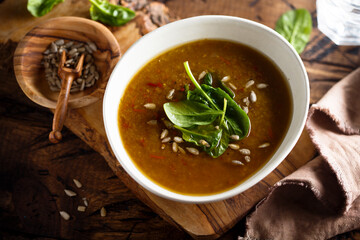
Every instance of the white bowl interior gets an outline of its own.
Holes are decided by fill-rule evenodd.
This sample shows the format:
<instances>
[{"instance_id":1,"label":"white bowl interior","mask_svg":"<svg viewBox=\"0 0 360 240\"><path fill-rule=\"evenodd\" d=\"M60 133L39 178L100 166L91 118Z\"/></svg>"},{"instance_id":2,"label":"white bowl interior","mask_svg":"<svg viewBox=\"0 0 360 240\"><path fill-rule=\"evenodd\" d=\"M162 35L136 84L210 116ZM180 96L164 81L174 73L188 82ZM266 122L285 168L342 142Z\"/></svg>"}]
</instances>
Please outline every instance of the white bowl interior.
<instances>
[{"instance_id":1,"label":"white bowl interior","mask_svg":"<svg viewBox=\"0 0 360 240\"><path fill-rule=\"evenodd\" d=\"M279 165L295 145L302 131L306 119L309 101L309 88L307 74L300 57L289 43L272 29L255 22L235 17L219 16L199 16L178 21L160 28L148 34L136 42L123 56L115 68L111 76L106 89L103 105L104 122L107 135L112 148L119 162L131 177L148 190L160 196L170 199L184 202L201 203L222 200L241 193L261 180ZM293 114L289 129L282 143L271 159L258 171L238 186L225 192L206 196L196 196L184 195L172 192L161 187L142 174L131 160L123 146L119 133L117 118L120 100L128 83L132 78L144 65L157 56L177 46L200 39L219 39L242 43L260 51L272 60L284 74L289 84L293 101Z\"/></svg>"}]
</instances>

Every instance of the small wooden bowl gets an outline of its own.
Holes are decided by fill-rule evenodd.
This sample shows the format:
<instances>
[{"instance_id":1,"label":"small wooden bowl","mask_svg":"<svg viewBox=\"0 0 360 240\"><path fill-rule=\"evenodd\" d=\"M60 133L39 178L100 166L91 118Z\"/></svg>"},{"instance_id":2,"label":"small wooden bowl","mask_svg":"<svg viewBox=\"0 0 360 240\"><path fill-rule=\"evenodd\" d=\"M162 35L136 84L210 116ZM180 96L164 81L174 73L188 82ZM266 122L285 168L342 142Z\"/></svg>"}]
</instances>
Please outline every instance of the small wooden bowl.
<instances>
[{"instance_id":1,"label":"small wooden bowl","mask_svg":"<svg viewBox=\"0 0 360 240\"><path fill-rule=\"evenodd\" d=\"M93 55L97 69L100 75L99 80L91 87L79 92L71 93L69 101L69 108L79 108L93 103L102 98L105 90L108 79L113 69L120 57L120 49L117 41L111 32L103 25L94 21L77 17L61 17L51 19L39 25L26 34L17 47L14 56L14 67L16 78L22 90L31 100L40 105L48 108L55 109L59 92L51 91L45 76L44 68L41 62L43 58L43 53L48 47L51 42L60 39L67 41L81 42L85 43L90 41L96 43L98 50Z\"/></svg>"}]
</instances>

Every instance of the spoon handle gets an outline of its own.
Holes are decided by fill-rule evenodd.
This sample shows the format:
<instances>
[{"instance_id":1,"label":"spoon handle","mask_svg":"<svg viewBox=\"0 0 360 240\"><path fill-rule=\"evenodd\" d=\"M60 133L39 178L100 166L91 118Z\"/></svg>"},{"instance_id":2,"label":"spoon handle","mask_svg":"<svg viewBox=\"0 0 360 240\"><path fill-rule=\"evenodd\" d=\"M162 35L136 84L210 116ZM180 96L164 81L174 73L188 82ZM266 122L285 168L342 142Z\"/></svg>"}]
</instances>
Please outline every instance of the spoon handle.
<instances>
[{"instance_id":1,"label":"spoon handle","mask_svg":"<svg viewBox=\"0 0 360 240\"><path fill-rule=\"evenodd\" d=\"M61 89L59 95L58 100L55 111L53 121L52 130L49 135L49 138L50 142L54 143L58 143L62 138L61 130L62 130L64 122L66 118L68 106L68 102L70 93L71 86L74 79L74 75L70 74L63 78Z\"/></svg>"}]
</instances>

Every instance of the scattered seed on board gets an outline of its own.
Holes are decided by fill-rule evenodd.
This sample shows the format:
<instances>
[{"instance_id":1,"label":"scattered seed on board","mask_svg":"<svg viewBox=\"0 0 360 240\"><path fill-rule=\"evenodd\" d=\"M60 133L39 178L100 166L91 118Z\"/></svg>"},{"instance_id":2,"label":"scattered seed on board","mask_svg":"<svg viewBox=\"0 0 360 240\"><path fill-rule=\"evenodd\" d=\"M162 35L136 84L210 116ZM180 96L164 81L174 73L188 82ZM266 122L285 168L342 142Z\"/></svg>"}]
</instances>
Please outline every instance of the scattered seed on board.
<instances>
[{"instance_id":1,"label":"scattered seed on board","mask_svg":"<svg viewBox=\"0 0 360 240\"><path fill-rule=\"evenodd\" d=\"M258 89L263 89L269 86L267 85L269 84L262 83L260 83L256 85Z\"/></svg>"},{"instance_id":2,"label":"scattered seed on board","mask_svg":"<svg viewBox=\"0 0 360 240\"><path fill-rule=\"evenodd\" d=\"M167 138L167 136L169 132L167 129L163 129L161 135L160 134L160 139L164 139L166 136Z\"/></svg>"},{"instance_id":3,"label":"scattered seed on board","mask_svg":"<svg viewBox=\"0 0 360 240\"><path fill-rule=\"evenodd\" d=\"M201 144L206 147L210 147L210 145L206 140L202 139L198 142Z\"/></svg>"},{"instance_id":4,"label":"scattered seed on board","mask_svg":"<svg viewBox=\"0 0 360 240\"><path fill-rule=\"evenodd\" d=\"M170 142L171 138L172 137L167 137L161 140L163 141L160 142L165 143Z\"/></svg>"},{"instance_id":5,"label":"scattered seed on board","mask_svg":"<svg viewBox=\"0 0 360 240\"><path fill-rule=\"evenodd\" d=\"M65 220L66 220L66 221L70 219L70 216L67 212L63 211L59 211L60 216Z\"/></svg>"},{"instance_id":6,"label":"scattered seed on board","mask_svg":"<svg viewBox=\"0 0 360 240\"><path fill-rule=\"evenodd\" d=\"M97 51L97 47L93 42L89 42L87 43L91 50L96 51Z\"/></svg>"},{"instance_id":7,"label":"scattered seed on board","mask_svg":"<svg viewBox=\"0 0 360 240\"><path fill-rule=\"evenodd\" d=\"M157 125L157 120L151 120L146 123L149 125L153 125L151 126L156 125Z\"/></svg>"},{"instance_id":8,"label":"scattered seed on board","mask_svg":"<svg viewBox=\"0 0 360 240\"><path fill-rule=\"evenodd\" d=\"M186 150L190 153L194 155L199 155L199 150L195 148L187 147L186 146Z\"/></svg>"},{"instance_id":9,"label":"scattered seed on board","mask_svg":"<svg viewBox=\"0 0 360 240\"><path fill-rule=\"evenodd\" d=\"M86 198L85 197L81 199L83 200L85 206L88 207L88 202Z\"/></svg>"},{"instance_id":10,"label":"scattered seed on board","mask_svg":"<svg viewBox=\"0 0 360 240\"><path fill-rule=\"evenodd\" d=\"M258 148L265 148L270 146L270 143L266 142L267 143L264 143L258 146Z\"/></svg>"},{"instance_id":11,"label":"scattered seed on board","mask_svg":"<svg viewBox=\"0 0 360 240\"><path fill-rule=\"evenodd\" d=\"M245 156L244 158L246 162L250 162L251 159L250 156L246 155L248 156Z\"/></svg>"},{"instance_id":12,"label":"scattered seed on board","mask_svg":"<svg viewBox=\"0 0 360 240\"><path fill-rule=\"evenodd\" d=\"M256 82L254 80L250 80L246 83L245 88L248 88L254 84Z\"/></svg>"},{"instance_id":13,"label":"scattered seed on board","mask_svg":"<svg viewBox=\"0 0 360 240\"><path fill-rule=\"evenodd\" d=\"M106 210L103 206L100 211L100 213L101 217L105 217L107 212L106 211Z\"/></svg>"},{"instance_id":14,"label":"scattered seed on board","mask_svg":"<svg viewBox=\"0 0 360 240\"><path fill-rule=\"evenodd\" d=\"M78 206L77 211L81 212L85 212L86 208L85 206Z\"/></svg>"},{"instance_id":15,"label":"scattered seed on board","mask_svg":"<svg viewBox=\"0 0 360 240\"><path fill-rule=\"evenodd\" d=\"M250 155L251 151L249 149L243 148L244 149L239 149L239 152L244 155Z\"/></svg>"},{"instance_id":16,"label":"scattered seed on board","mask_svg":"<svg viewBox=\"0 0 360 240\"><path fill-rule=\"evenodd\" d=\"M257 97L254 91L251 91L250 94L250 101L254 103L255 101L256 103Z\"/></svg>"},{"instance_id":17,"label":"scattered seed on board","mask_svg":"<svg viewBox=\"0 0 360 240\"><path fill-rule=\"evenodd\" d=\"M183 141L184 140L180 137L176 136L175 135L174 140L176 143L182 143Z\"/></svg>"},{"instance_id":18,"label":"scattered seed on board","mask_svg":"<svg viewBox=\"0 0 360 240\"><path fill-rule=\"evenodd\" d=\"M222 82L226 82L230 80L230 77L228 76L226 76L221 79Z\"/></svg>"},{"instance_id":19,"label":"scattered seed on board","mask_svg":"<svg viewBox=\"0 0 360 240\"><path fill-rule=\"evenodd\" d=\"M233 140L237 140L236 141L240 139L241 138L237 135L232 135L229 137Z\"/></svg>"},{"instance_id":20,"label":"scattered seed on board","mask_svg":"<svg viewBox=\"0 0 360 240\"><path fill-rule=\"evenodd\" d=\"M154 110L156 108L156 104L152 103L148 103L144 104L144 107L147 109Z\"/></svg>"},{"instance_id":21,"label":"scattered seed on board","mask_svg":"<svg viewBox=\"0 0 360 240\"><path fill-rule=\"evenodd\" d=\"M235 144L229 144L228 146L232 149L234 150L238 150L240 148L239 145Z\"/></svg>"},{"instance_id":22,"label":"scattered seed on board","mask_svg":"<svg viewBox=\"0 0 360 240\"><path fill-rule=\"evenodd\" d=\"M161 147L162 150L164 150L166 146L165 144L162 144Z\"/></svg>"},{"instance_id":23,"label":"scattered seed on board","mask_svg":"<svg viewBox=\"0 0 360 240\"><path fill-rule=\"evenodd\" d=\"M173 152L176 152L174 153L178 152L178 144L175 142L172 143L172 148Z\"/></svg>"},{"instance_id":24,"label":"scattered seed on board","mask_svg":"<svg viewBox=\"0 0 360 240\"><path fill-rule=\"evenodd\" d=\"M237 87L231 83L228 83L231 89L232 88L233 90L237 90Z\"/></svg>"},{"instance_id":25,"label":"scattered seed on board","mask_svg":"<svg viewBox=\"0 0 360 240\"><path fill-rule=\"evenodd\" d=\"M200 80L205 76L207 72L205 71L204 71L200 73L198 79L199 80Z\"/></svg>"},{"instance_id":26,"label":"scattered seed on board","mask_svg":"<svg viewBox=\"0 0 360 240\"><path fill-rule=\"evenodd\" d=\"M247 106L244 106L243 109L246 114L248 114L249 110Z\"/></svg>"},{"instance_id":27,"label":"scattered seed on board","mask_svg":"<svg viewBox=\"0 0 360 240\"><path fill-rule=\"evenodd\" d=\"M237 160L232 160L232 163L236 165L244 165L241 161Z\"/></svg>"},{"instance_id":28,"label":"scattered seed on board","mask_svg":"<svg viewBox=\"0 0 360 240\"><path fill-rule=\"evenodd\" d=\"M185 151L182 147L178 146L178 151L179 149L180 153L185 154L187 153Z\"/></svg>"},{"instance_id":29,"label":"scattered seed on board","mask_svg":"<svg viewBox=\"0 0 360 240\"><path fill-rule=\"evenodd\" d=\"M173 98L175 92L175 89L171 89L168 93L166 97L168 100L174 99Z\"/></svg>"},{"instance_id":30,"label":"scattered seed on board","mask_svg":"<svg viewBox=\"0 0 360 240\"><path fill-rule=\"evenodd\" d=\"M82 185L77 179L73 179L73 181L77 188L81 188L82 186Z\"/></svg>"},{"instance_id":31,"label":"scattered seed on board","mask_svg":"<svg viewBox=\"0 0 360 240\"><path fill-rule=\"evenodd\" d=\"M73 197L77 195L76 193L70 190L66 189L64 189L65 194L70 197Z\"/></svg>"}]
</instances>

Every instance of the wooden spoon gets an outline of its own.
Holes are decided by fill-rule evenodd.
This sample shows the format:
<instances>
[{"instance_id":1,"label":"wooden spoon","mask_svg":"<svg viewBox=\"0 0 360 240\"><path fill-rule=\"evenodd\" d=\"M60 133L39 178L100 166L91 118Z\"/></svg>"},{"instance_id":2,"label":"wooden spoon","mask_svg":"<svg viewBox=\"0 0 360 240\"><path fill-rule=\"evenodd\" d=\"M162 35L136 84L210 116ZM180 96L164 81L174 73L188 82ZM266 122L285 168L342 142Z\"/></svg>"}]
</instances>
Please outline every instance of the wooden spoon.
<instances>
[{"instance_id":1,"label":"wooden spoon","mask_svg":"<svg viewBox=\"0 0 360 240\"><path fill-rule=\"evenodd\" d=\"M78 78L81 76L84 59L85 54L82 54L79 60L75 69L69 68L64 67L66 60L66 53L67 52L63 51L58 70L58 75L62 81L61 89L58 97L58 101L56 107L53 120L52 130L49 135L49 140L53 143L57 143L62 140L62 136L61 131L65 120L67 115L68 104L71 86L72 86L73 80Z\"/></svg>"}]
</instances>

